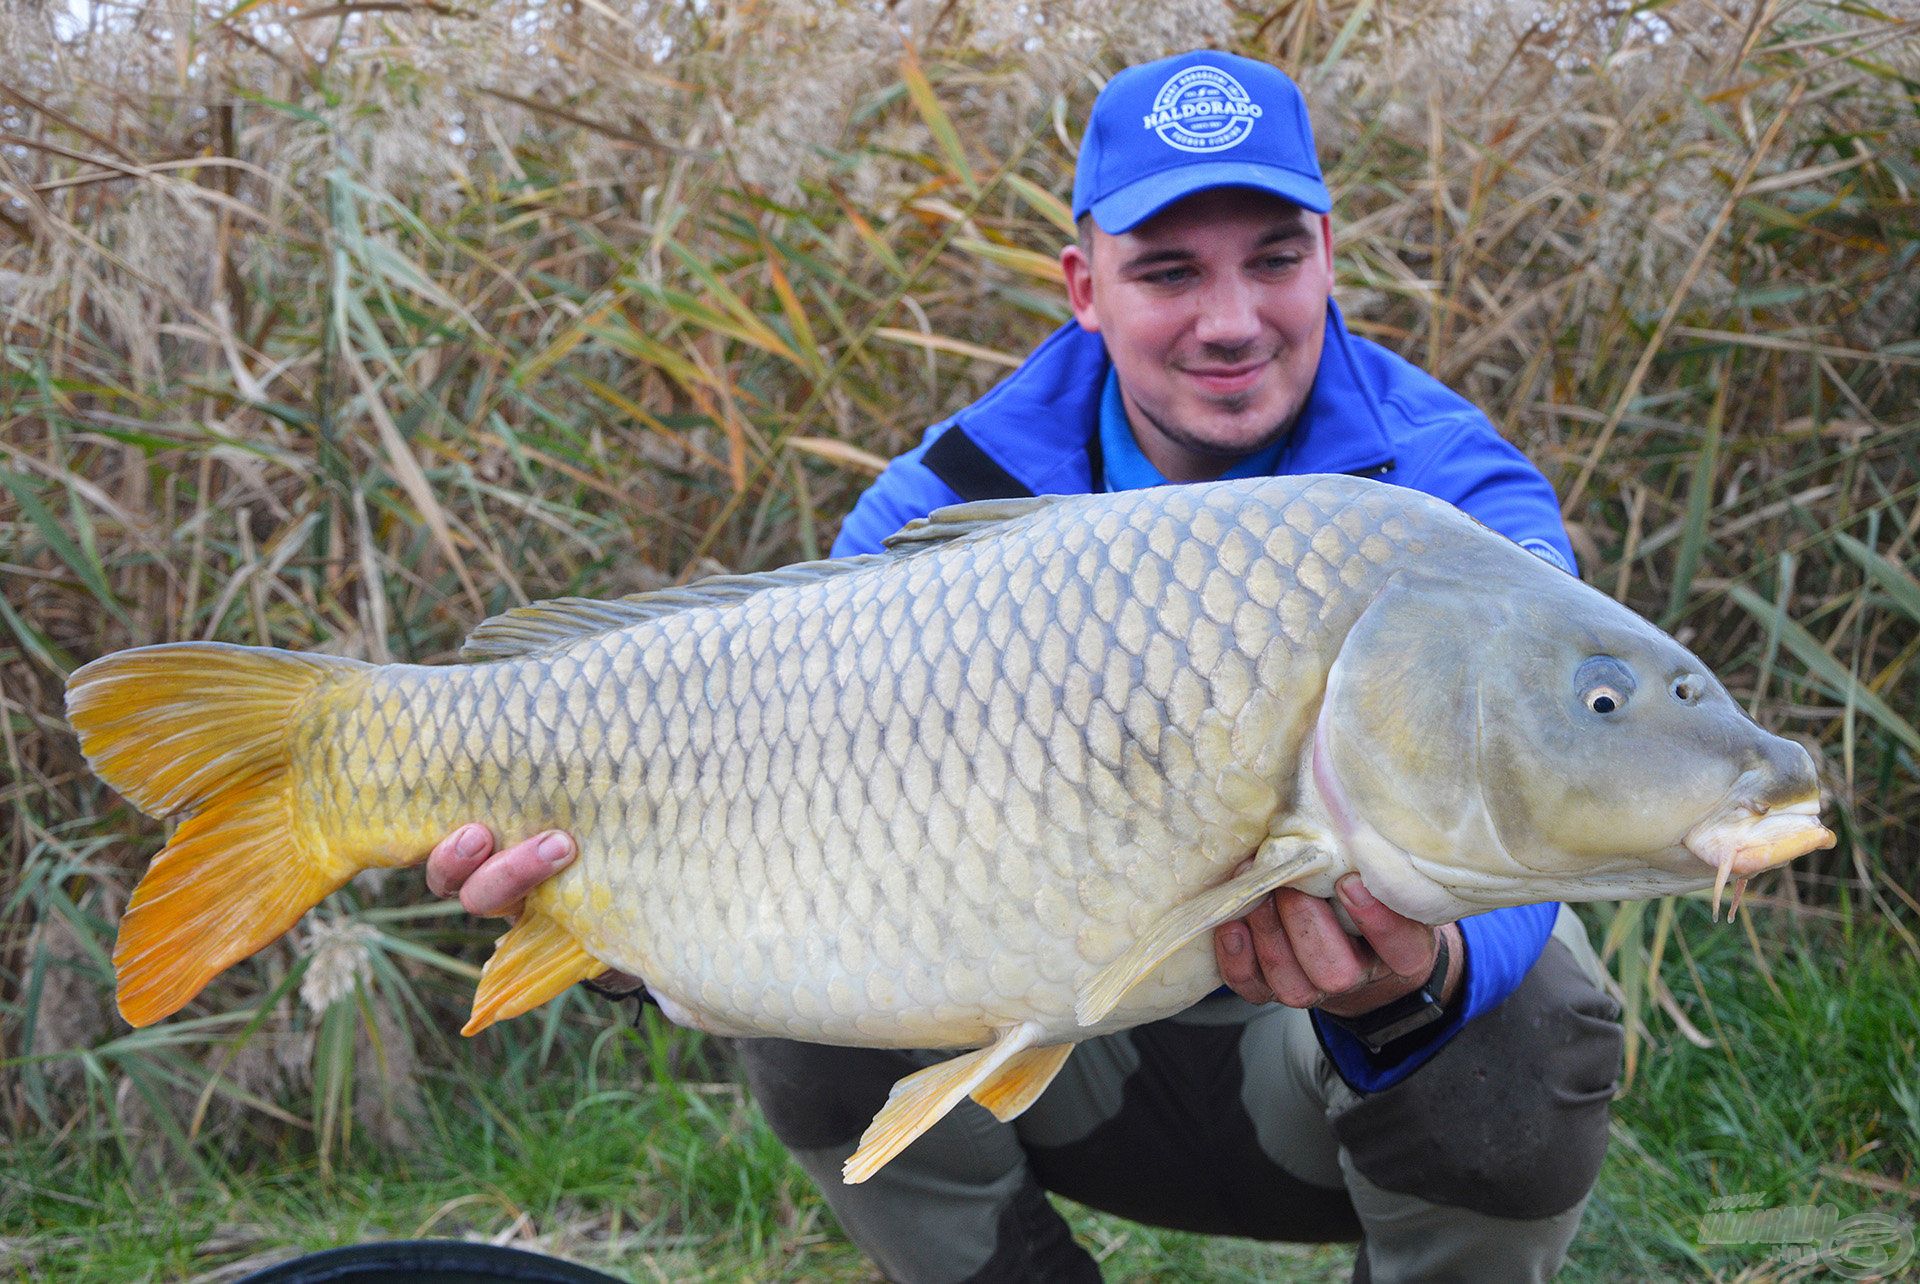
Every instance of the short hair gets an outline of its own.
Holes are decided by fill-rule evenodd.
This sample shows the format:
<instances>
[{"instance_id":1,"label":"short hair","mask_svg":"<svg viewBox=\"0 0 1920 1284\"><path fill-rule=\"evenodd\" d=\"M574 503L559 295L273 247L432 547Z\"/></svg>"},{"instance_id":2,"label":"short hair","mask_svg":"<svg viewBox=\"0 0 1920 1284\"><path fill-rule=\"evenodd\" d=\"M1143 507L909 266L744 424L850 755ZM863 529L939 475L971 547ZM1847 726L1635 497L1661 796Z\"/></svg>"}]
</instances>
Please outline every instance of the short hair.
<instances>
[{"instance_id":1,"label":"short hair","mask_svg":"<svg viewBox=\"0 0 1920 1284\"><path fill-rule=\"evenodd\" d=\"M1095 225L1093 215L1089 212L1081 215L1076 221L1077 242L1085 255L1091 257L1093 250L1093 234Z\"/></svg>"}]
</instances>

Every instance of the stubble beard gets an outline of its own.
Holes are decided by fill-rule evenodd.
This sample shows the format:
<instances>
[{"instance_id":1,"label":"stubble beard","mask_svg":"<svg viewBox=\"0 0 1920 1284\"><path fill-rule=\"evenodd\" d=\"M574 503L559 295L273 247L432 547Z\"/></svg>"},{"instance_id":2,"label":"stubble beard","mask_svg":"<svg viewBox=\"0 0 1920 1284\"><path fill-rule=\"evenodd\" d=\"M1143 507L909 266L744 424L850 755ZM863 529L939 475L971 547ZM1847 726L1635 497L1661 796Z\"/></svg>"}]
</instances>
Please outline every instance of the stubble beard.
<instances>
[{"instance_id":1,"label":"stubble beard","mask_svg":"<svg viewBox=\"0 0 1920 1284\"><path fill-rule=\"evenodd\" d=\"M1145 406L1137 403L1135 407L1164 438L1183 449L1205 458L1221 461L1228 467L1270 448L1289 433L1299 417L1299 407L1295 409L1251 444L1244 446L1226 446L1199 436L1182 426L1158 416ZM1241 393L1214 400L1220 410L1230 415L1241 414L1252 402L1252 393Z\"/></svg>"}]
</instances>

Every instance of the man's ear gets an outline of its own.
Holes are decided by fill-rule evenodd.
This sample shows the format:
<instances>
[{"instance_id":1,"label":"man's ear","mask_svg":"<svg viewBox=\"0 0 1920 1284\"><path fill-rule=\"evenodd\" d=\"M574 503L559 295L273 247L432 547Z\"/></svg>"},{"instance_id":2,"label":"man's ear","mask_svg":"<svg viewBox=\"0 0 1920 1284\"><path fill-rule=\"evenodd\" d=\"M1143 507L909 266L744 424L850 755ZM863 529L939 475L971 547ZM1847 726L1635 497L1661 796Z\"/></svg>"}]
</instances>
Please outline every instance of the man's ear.
<instances>
[{"instance_id":1,"label":"man's ear","mask_svg":"<svg viewBox=\"0 0 1920 1284\"><path fill-rule=\"evenodd\" d=\"M1092 260L1083 247L1075 242L1064 247L1060 253L1060 262L1071 308L1082 329L1091 333L1098 333L1100 329L1098 314L1094 302Z\"/></svg>"},{"instance_id":2,"label":"man's ear","mask_svg":"<svg viewBox=\"0 0 1920 1284\"><path fill-rule=\"evenodd\" d=\"M1320 214L1318 218L1322 235L1321 238L1325 265L1331 278L1333 268L1334 252L1334 242L1330 214Z\"/></svg>"}]
</instances>

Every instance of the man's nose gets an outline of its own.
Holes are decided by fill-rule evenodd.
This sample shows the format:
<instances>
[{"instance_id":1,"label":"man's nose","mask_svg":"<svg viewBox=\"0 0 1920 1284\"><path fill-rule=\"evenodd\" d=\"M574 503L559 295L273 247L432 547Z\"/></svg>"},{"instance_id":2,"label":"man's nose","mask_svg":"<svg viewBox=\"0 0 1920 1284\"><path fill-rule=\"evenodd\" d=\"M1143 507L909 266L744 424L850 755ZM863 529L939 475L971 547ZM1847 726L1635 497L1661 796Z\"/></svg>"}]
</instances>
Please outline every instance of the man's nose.
<instances>
[{"instance_id":1,"label":"man's nose","mask_svg":"<svg viewBox=\"0 0 1920 1284\"><path fill-rule=\"evenodd\" d=\"M1255 294L1246 282L1230 275L1214 282L1201 300L1195 334L1200 341L1214 347L1237 348L1252 344L1259 336L1260 324Z\"/></svg>"}]
</instances>

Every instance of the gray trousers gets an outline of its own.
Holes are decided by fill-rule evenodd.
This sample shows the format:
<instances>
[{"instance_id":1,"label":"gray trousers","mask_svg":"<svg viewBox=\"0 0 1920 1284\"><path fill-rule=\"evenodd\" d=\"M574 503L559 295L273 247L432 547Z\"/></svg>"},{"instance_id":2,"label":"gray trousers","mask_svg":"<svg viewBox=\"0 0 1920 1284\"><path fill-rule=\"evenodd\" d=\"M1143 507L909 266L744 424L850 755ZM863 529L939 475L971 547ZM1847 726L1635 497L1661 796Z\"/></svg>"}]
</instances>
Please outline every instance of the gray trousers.
<instances>
[{"instance_id":1,"label":"gray trousers","mask_svg":"<svg viewBox=\"0 0 1920 1284\"><path fill-rule=\"evenodd\" d=\"M839 1168L898 1077L953 1054L828 1047L770 1039L737 1044L748 1081L773 1129L813 1178L849 1235L891 1279L907 1284L959 1281L1098 1281L1098 1268L1044 1196L1047 1191L1142 1222L1203 1233L1300 1242L1361 1241L1356 1280L1519 1281L1548 1278L1562 1263L1603 1158L1622 1045L1617 1007L1599 986L1601 971L1577 918L1563 908L1545 952L1523 983L1500 1007L1468 1025L1426 1065L1389 1090L1361 1097L1338 1078L1303 1011L1213 996L1179 1016L1083 1043L1033 1108L1008 1125L966 1101L862 1186L843 1185Z\"/></svg>"}]
</instances>

